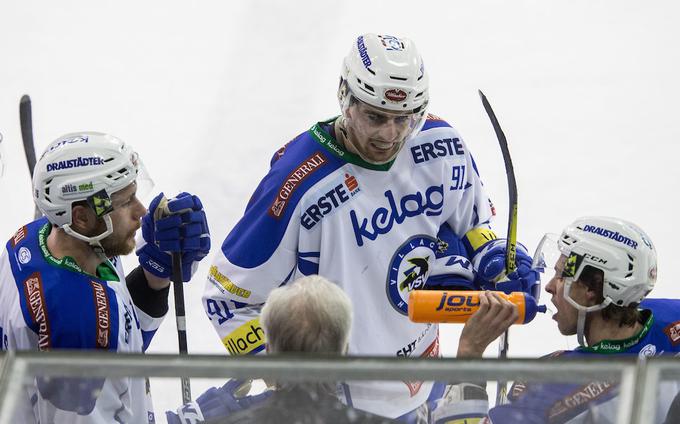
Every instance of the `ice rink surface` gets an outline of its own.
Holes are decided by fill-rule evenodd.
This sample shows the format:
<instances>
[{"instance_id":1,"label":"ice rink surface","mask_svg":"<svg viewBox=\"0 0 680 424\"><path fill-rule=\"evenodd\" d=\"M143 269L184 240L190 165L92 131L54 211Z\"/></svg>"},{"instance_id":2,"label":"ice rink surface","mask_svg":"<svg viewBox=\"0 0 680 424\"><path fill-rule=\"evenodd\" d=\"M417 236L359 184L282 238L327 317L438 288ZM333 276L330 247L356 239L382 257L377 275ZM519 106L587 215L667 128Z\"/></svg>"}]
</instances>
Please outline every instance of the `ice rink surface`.
<instances>
[{"instance_id":1,"label":"ice rink surface","mask_svg":"<svg viewBox=\"0 0 680 424\"><path fill-rule=\"evenodd\" d=\"M0 128L6 172L0 183L2 214L0 233L6 238L32 217L29 176L21 145L18 112L19 97L27 92L33 99L34 132L38 151L63 133L89 129L114 134L135 146L156 183L156 189L172 196L183 190L198 194L206 207L213 239L213 251L185 290L190 354L225 352L201 307L201 295L210 260L241 215L249 196L267 170L271 153L315 122L338 114L336 91L341 62L357 34L371 32L406 36L417 42L430 76L431 112L446 119L460 131L472 151L498 214L494 225L499 234L506 234L507 189L502 159L493 131L476 92L485 91L508 138L519 189L518 237L532 252L544 232L557 232L579 215L615 215L638 223L649 233L659 252L659 278L653 297L676 297L680 295L673 269L677 254L680 171L680 84L679 3L672 0L648 2L603 0L543 1L275 1L253 0L184 2L176 1L72 1L5 1L0 7ZM532 357L575 346L575 339L559 336L549 314L511 332L510 357ZM177 351L174 319L169 315L148 351L170 353ZM154 390L157 412L179 404L179 385L162 383ZM459 326L443 326L442 351L449 356L455 353ZM137 263L134 255L125 259L129 270ZM205 387L197 382L194 397ZM486 353L496 356L495 344Z\"/></svg>"}]
</instances>

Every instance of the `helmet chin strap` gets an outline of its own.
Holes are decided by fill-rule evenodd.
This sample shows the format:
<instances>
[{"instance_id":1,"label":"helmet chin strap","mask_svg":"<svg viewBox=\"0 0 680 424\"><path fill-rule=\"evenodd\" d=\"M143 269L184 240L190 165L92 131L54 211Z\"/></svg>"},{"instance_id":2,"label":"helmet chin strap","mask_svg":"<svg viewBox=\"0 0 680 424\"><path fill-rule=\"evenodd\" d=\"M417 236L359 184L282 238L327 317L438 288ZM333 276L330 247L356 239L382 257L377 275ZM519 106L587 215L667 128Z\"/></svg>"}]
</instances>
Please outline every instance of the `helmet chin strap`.
<instances>
[{"instance_id":1,"label":"helmet chin strap","mask_svg":"<svg viewBox=\"0 0 680 424\"><path fill-rule=\"evenodd\" d=\"M564 289L564 298L573 306L578 310L577 323L577 339L580 346L587 347L587 342L585 339L585 329L586 317L588 313L601 310L608 306L612 301L609 297L605 298L603 302L599 304L586 307L578 303L571 297L570 293L573 281L575 281L571 278L565 278Z\"/></svg>"},{"instance_id":2,"label":"helmet chin strap","mask_svg":"<svg viewBox=\"0 0 680 424\"><path fill-rule=\"evenodd\" d=\"M101 234L94 236L86 236L78 232L71 228L71 224L66 224L61 227L65 232L67 234L75 238L88 243L94 251L102 260L102 261L108 259L105 253L103 246L101 245L101 241L113 233L113 227L111 217L107 214L102 217L106 225L106 230Z\"/></svg>"}]
</instances>

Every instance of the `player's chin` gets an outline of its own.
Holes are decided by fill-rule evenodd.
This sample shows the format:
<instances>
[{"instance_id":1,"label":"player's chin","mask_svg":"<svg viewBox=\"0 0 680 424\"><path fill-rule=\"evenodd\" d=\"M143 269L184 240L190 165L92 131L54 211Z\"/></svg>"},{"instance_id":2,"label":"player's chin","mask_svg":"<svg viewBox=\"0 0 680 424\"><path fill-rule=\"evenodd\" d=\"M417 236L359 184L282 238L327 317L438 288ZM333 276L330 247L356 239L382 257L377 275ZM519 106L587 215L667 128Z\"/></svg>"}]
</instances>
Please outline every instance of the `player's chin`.
<instances>
[{"instance_id":1,"label":"player's chin","mask_svg":"<svg viewBox=\"0 0 680 424\"><path fill-rule=\"evenodd\" d=\"M386 149L378 147L372 144L366 153L366 155L371 161L378 162L384 162L389 160L397 153L399 149L399 145L394 145Z\"/></svg>"}]
</instances>

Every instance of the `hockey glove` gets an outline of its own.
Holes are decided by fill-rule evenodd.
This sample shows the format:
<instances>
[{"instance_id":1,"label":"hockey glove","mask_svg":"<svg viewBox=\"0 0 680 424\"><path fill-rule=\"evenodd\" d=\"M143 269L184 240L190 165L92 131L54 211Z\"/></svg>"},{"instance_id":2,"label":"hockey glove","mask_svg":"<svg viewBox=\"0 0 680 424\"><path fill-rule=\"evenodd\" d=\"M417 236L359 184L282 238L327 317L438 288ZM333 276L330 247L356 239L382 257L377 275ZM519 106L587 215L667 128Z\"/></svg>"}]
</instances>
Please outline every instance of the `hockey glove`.
<instances>
[{"instance_id":1,"label":"hockey glove","mask_svg":"<svg viewBox=\"0 0 680 424\"><path fill-rule=\"evenodd\" d=\"M437 236L437 247L434 264L426 283L425 288L429 290L476 290L479 288L475 286L475 275L470 261L467 257L466 249L462 241L454 232L447 223L441 226Z\"/></svg>"},{"instance_id":2,"label":"hockey glove","mask_svg":"<svg viewBox=\"0 0 680 424\"><path fill-rule=\"evenodd\" d=\"M476 281L483 289L501 291L506 293L517 292L525 292L538 300L540 293L540 275L538 271L531 268L532 260L525 247L518 243L516 247L516 270L508 275L505 274L506 239L496 239L488 242L475 252L472 262L477 273Z\"/></svg>"},{"instance_id":3,"label":"hockey glove","mask_svg":"<svg viewBox=\"0 0 680 424\"><path fill-rule=\"evenodd\" d=\"M205 392L194 402L188 403L177 409L177 413L170 411L166 411L167 424L201 423L206 420L224 418L234 413L251 407L262 402L270 396L273 392L269 390L257 395L240 397L236 394L245 382L241 380L232 379L220 388L213 387Z\"/></svg>"},{"instance_id":4,"label":"hockey glove","mask_svg":"<svg viewBox=\"0 0 680 424\"><path fill-rule=\"evenodd\" d=\"M185 283L190 280L197 268L198 262L206 256L210 249L210 237L205 213L200 200L197 196L182 192L174 199L166 200L162 192L152 200L147 213L142 219L141 233L142 237L138 240L136 253L143 268L155 276L162 278L169 278L172 273L172 256L169 252L182 252L182 279Z\"/></svg>"}]
</instances>

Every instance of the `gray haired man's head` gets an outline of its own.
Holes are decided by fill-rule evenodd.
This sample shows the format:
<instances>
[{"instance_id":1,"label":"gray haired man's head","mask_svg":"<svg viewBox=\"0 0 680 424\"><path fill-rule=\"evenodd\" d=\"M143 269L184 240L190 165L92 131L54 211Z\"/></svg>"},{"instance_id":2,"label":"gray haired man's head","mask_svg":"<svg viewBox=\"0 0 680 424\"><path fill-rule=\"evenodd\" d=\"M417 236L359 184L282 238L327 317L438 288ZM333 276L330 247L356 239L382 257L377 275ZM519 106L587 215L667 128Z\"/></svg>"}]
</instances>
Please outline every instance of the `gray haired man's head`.
<instances>
[{"instance_id":1,"label":"gray haired man's head","mask_svg":"<svg viewBox=\"0 0 680 424\"><path fill-rule=\"evenodd\" d=\"M260 321L265 333L268 353L296 352L340 354L346 353L352 321L352 307L349 299L342 289L323 277L315 275L300 278L292 283L276 289L271 292L262 310Z\"/></svg>"}]
</instances>

